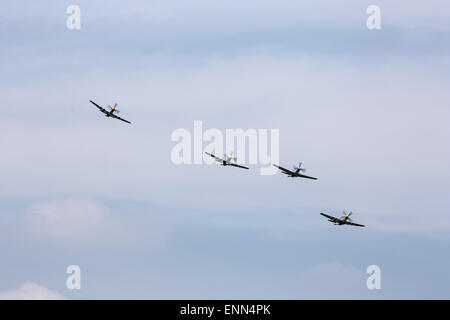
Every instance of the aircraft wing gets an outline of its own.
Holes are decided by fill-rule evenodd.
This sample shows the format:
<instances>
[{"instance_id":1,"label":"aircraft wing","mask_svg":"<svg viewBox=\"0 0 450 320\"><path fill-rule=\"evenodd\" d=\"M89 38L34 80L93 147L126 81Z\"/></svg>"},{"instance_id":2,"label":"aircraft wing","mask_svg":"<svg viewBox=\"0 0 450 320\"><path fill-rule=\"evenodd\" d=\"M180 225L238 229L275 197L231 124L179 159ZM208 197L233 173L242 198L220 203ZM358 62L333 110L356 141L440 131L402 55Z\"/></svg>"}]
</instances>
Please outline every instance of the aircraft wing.
<instances>
[{"instance_id":1,"label":"aircraft wing","mask_svg":"<svg viewBox=\"0 0 450 320\"><path fill-rule=\"evenodd\" d=\"M93 104L103 113L108 114L109 112L105 109L100 106L94 102L90 100L89 101Z\"/></svg>"},{"instance_id":2,"label":"aircraft wing","mask_svg":"<svg viewBox=\"0 0 450 320\"><path fill-rule=\"evenodd\" d=\"M317 178L309 176L304 175L299 173L293 173L298 177L310 179L317 180Z\"/></svg>"},{"instance_id":3,"label":"aircraft wing","mask_svg":"<svg viewBox=\"0 0 450 320\"><path fill-rule=\"evenodd\" d=\"M120 117L116 115L112 114L110 116L119 120L123 121L127 123L131 123L131 122Z\"/></svg>"},{"instance_id":4,"label":"aircraft wing","mask_svg":"<svg viewBox=\"0 0 450 320\"><path fill-rule=\"evenodd\" d=\"M274 164L273 165L282 171L282 173L289 175L291 175L297 177L310 179L317 180L317 178L301 174L297 172L292 171Z\"/></svg>"},{"instance_id":5,"label":"aircraft wing","mask_svg":"<svg viewBox=\"0 0 450 320\"><path fill-rule=\"evenodd\" d=\"M223 162L224 160L214 155L207 152L204 153L210 156L216 160L220 162Z\"/></svg>"},{"instance_id":6,"label":"aircraft wing","mask_svg":"<svg viewBox=\"0 0 450 320\"><path fill-rule=\"evenodd\" d=\"M364 227L366 226L363 225L350 222L343 222L346 224L355 226Z\"/></svg>"},{"instance_id":7,"label":"aircraft wing","mask_svg":"<svg viewBox=\"0 0 450 320\"><path fill-rule=\"evenodd\" d=\"M323 213L320 213L321 215L329 219L330 220L332 220L334 222L341 222L343 221L339 219L328 215Z\"/></svg>"},{"instance_id":8,"label":"aircraft wing","mask_svg":"<svg viewBox=\"0 0 450 320\"><path fill-rule=\"evenodd\" d=\"M245 169L250 169L248 167L242 166L237 164L231 163L227 165L232 166L233 166Z\"/></svg>"},{"instance_id":9,"label":"aircraft wing","mask_svg":"<svg viewBox=\"0 0 450 320\"><path fill-rule=\"evenodd\" d=\"M296 173L287 169L274 164L272 165L274 166L281 170L283 173L291 175L295 175Z\"/></svg>"}]
</instances>

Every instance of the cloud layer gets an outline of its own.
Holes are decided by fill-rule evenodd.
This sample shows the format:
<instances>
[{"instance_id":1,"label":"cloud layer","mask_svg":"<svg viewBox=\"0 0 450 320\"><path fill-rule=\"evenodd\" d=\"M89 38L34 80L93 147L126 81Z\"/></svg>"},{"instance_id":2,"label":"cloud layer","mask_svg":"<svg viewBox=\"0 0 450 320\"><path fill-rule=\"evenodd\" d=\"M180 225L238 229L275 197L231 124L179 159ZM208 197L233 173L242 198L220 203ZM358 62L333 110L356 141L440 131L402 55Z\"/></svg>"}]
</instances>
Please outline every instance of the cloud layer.
<instances>
[{"instance_id":1,"label":"cloud layer","mask_svg":"<svg viewBox=\"0 0 450 320\"><path fill-rule=\"evenodd\" d=\"M67 293L69 297L224 298L366 297L364 267L378 263L384 272L382 297L448 297L450 183L449 120L450 86L449 29L450 8L444 0L397 2L381 0L382 30L373 32L366 29L366 4L357 1L265 1L234 2L190 0L170 4L165 1L137 1L134 6L124 6L123 1L94 2L81 0L82 30L66 30L66 3L13 1L3 5L0 15L2 46L0 64L0 151L0 228L2 290L28 279L43 279L44 283L64 283L65 269L72 262L83 267L83 291ZM280 129L280 164L288 167L301 161L317 181L289 180L280 175L261 177L254 165L246 172L215 166L176 166L170 161L171 133L178 128L192 129L194 120L203 120L205 128L246 128ZM354 220L368 226L360 229L332 226L318 212L338 215L345 209L354 211ZM133 122L132 126L103 117L88 100L104 105L118 102L123 116ZM41 286L28 282L5 296L53 296Z\"/></svg>"}]
</instances>

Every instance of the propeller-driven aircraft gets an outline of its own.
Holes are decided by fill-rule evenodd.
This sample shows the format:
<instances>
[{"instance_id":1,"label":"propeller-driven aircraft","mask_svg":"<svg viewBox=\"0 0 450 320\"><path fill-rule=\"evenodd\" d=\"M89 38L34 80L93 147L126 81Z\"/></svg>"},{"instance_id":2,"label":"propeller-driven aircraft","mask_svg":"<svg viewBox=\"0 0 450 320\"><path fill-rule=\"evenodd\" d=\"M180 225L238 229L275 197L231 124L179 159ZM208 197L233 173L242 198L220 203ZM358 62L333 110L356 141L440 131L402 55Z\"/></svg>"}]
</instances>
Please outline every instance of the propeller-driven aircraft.
<instances>
[{"instance_id":1,"label":"propeller-driven aircraft","mask_svg":"<svg viewBox=\"0 0 450 320\"><path fill-rule=\"evenodd\" d=\"M100 111L106 115L106 117L110 117L123 121L127 123L131 123L131 122L120 117L115 114L121 113L120 112L117 108L117 102L112 108L109 104L108 107L109 111L103 108L94 102L90 100L90 102L96 106Z\"/></svg>"},{"instance_id":2,"label":"propeller-driven aircraft","mask_svg":"<svg viewBox=\"0 0 450 320\"><path fill-rule=\"evenodd\" d=\"M297 177L310 179L317 180L317 178L301 174L300 172L304 172L307 170L303 168L301 168L302 162L300 162L298 167L294 166L293 167L293 171L287 169L274 164L273 165L279 169L281 170L281 172L285 174L289 177Z\"/></svg>"},{"instance_id":3,"label":"propeller-driven aircraft","mask_svg":"<svg viewBox=\"0 0 450 320\"><path fill-rule=\"evenodd\" d=\"M225 166L232 166L245 169L249 169L248 167L242 166L235 163L232 163L232 161L237 161L237 158L231 156L233 155L227 156L225 153L223 159L216 156L207 152L205 152L205 153L213 158L222 165Z\"/></svg>"},{"instance_id":4,"label":"propeller-driven aircraft","mask_svg":"<svg viewBox=\"0 0 450 320\"><path fill-rule=\"evenodd\" d=\"M351 211L347 214L344 210L343 213L344 215L340 218L336 218L323 213L320 213L320 214L328 219L328 220L336 225L344 225L344 224L362 227L366 227L364 225L353 223L351 218L349 217L353 214Z\"/></svg>"}]
</instances>

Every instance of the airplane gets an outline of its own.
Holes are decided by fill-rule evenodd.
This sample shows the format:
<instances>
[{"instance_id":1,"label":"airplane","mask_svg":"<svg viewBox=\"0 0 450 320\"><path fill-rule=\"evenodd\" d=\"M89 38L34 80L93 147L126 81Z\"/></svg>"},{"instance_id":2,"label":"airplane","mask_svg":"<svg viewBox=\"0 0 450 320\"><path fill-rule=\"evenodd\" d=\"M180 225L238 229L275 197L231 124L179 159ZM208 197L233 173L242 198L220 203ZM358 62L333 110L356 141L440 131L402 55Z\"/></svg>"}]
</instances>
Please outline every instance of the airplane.
<instances>
[{"instance_id":1,"label":"airplane","mask_svg":"<svg viewBox=\"0 0 450 320\"><path fill-rule=\"evenodd\" d=\"M344 224L362 227L366 227L364 225L358 224L351 222L353 220L349 217L353 214L351 211L347 214L344 210L343 212L344 214L340 219L338 218L333 217L323 213L319 213L323 216L329 219L327 220L331 222L332 222L336 225L344 225Z\"/></svg>"},{"instance_id":2,"label":"airplane","mask_svg":"<svg viewBox=\"0 0 450 320\"><path fill-rule=\"evenodd\" d=\"M106 117L110 117L118 119L127 123L131 123L131 122L115 115L114 112L119 113L119 110L116 109L117 105L117 103L112 107L109 105L108 104L109 111L103 108L94 102L90 100L89 101L97 107L100 111L106 115Z\"/></svg>"},{"instance_id":3,"label":"airplane","mask_svg":"<svg viewBox=\"0 0 450 320\"><path fill-rule=\"evenodd\" d=\"M298 172L304 172L307 170L303 168L301 168L302 162L300 162L298 167L294 166L293 165L293 169L296 171L292 171L274 164L272 165L274 166L281 170L281 172L285 174L289 177L297 177L310 179L317 180L317 178L301 174Z\"/></svg>"},{"instance_id":4,"label":"airplane","mask_svg":"<svg viewBox=\"0 0 450 320\"><path fill-rule=\"evenodd\" d=\"M225 153L224 155L224 159L218 157L214 155L207 152L205 152L205 153L213 158L222 165L225 166L232 166L241 168L245 169L249 169L248 167L242 166L231 162L232 160L236 161L237 159L232 157L232 155L228 156L227 157Z\"/></svg>"}]
</instances>

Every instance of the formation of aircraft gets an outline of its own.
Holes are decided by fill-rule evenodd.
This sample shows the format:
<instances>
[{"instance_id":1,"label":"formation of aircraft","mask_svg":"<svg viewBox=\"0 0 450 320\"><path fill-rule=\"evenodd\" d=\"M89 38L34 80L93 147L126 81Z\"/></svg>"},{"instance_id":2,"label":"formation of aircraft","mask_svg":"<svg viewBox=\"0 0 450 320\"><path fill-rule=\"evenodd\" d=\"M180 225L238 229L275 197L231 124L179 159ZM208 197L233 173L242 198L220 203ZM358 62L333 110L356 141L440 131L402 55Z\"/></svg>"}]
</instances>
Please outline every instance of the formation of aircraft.
<instances>
[{"instance_id":1,"label":"formation of aircraft","mask_svg":"<svg viewBox=\"0 0 450 320\"><path fill-rule=\"evenodd\" d=\"M96 106L100 111L106 115L106 117L110 117L123 121L127 123L131 123L131 122L120 117L115 114L120 113L118 109L117 108L117 103L112 107L108 105L109 111L100 106L96 103L94 101L90 100L90 102Z\"/></svg>"},{"instance_id":2,"label":"formation of aircraft","mask_svg":"<svg viewBox=\"0 0 450 320\"><path fill-rule=\"evenodd\" d=\"M272 165L278 168L281 172L285 174L289 177L297 177L310 179L317 180L317 178L301 174L300 172L304 172L307 170L303 168L301 168L302 162L300 162L298 167L294 166L293 165L293 170L295 170L296 171L292 171L274 164Z\"/></svg>"},{"instance_id":3,"label":"formation of aircraft","mask_svg":"<svg viewBox=\"0 0 450 320\"><path fill-rule=\"evenodd\" d=\"M347 214L344 210L343 213L344 215L340 218L333 217L329 215L322 213L320 213L320 214L328 219L328 220L336 225L349 225L361 227L365 227L364 225L353 223L351 218L349 217L353 214L351 211Z\"/></svg>"},{"instance_id":4,"label":"formation of aircraft","mask_svg":"<svg viewBox=\"0 0 450 320\"><path fill-rule=\"evenodd\" d=\"M237 158L233 158L232 155L232 153L230 156L224 155L224 157L223 159L216 156L207 152L205 152L205 153L213 158L222 165L225 166L232 166L245 169L249 169L250 168L241 165L235 164L237 163L232 163L232 161L237 161Z\"/></svg>"},{"instance_id":5,"label":"formation of aircraft","mask_svg":"<svg viewBox=\"0 0 450 320\"><path fill-rule=\"evenodd\" d=\"M295 178L295 177L308 179L317 180L317 178L310 176L305 175L300 172L306 172L306 169L302 168L302 162L300 162L298 166L293 166L293 171L290 170L275 164L272 165L279 169L282 173L287 175L287 177ZM333 223L336 225L349 225L361 227L365 227L364 225L353 223L350 217L353 213L351 211L347 214L344 210L343 213L344 215L340 218L333 217L324 213L319 213L328 219L328 221ZM224 155L224 158L217 157L216 155L206 152L204 153L208 155L223 166L231 166L246 169L250 168L235 163L238 159L231 154L230 156ZM90 99L89 101L93 104L103 113L108 117L114 118L131 124L131 122L120 117L116 115L120 112L117 108L117 103L112 107L108 105L109 111L99 105Z\"/></svg>"}]
</instances>

